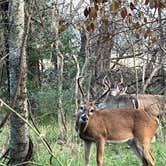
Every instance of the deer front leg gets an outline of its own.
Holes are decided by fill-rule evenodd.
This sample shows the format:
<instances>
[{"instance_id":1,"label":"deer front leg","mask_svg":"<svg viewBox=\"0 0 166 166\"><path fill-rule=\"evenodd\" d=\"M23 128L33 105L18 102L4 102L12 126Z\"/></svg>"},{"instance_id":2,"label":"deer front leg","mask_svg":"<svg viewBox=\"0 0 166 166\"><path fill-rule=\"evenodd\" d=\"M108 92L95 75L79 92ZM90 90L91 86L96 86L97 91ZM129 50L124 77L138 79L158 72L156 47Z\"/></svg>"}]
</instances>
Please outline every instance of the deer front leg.
<instances>
[{"instance_id":1,"label":"deer front leg","mask_svg":"<svg viewBox=\"0 0 166 166\"><path fill-rule=\"evenodd\" d=\"M85 151L85 166L89 166L90 155L90 151L92 143L93 142L84 141Z\"/></svg>"},{"instance_id":2,"label":"deer front leg","mask_svg":"<svg viewBox=\"0 0 166 166\"><path fill-rule=\"evenodd\" d=\"M102 166L103 162L103 155L104 151L105 141L104 139L100 139L96 144L97 148L97 166Z\"/></svg>"}]
</instances>

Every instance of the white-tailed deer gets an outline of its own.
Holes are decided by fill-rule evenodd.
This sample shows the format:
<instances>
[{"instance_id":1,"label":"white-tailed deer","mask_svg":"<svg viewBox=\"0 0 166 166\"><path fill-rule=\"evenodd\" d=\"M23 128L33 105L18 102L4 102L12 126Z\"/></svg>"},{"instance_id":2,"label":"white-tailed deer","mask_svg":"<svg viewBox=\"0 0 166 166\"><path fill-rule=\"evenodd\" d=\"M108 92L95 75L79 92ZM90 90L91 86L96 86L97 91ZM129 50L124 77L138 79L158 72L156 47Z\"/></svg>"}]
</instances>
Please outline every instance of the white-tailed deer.
<instances>
[{"instance_id":1,"label":"white-tailed deer","mask_svg":"<svg viewBox=\"0 0 166 166\"><path fill-rule=\"evenodd\" d=\"M113 143L121 143L126 142L132 147L139 158L141 159L143 166L154 166L155 162L150 148L150 144L152 139L155 135L158 127L158 120L144 111L135 109L136 110L126 109L128 108L123 109L113 110L109 108L102 109L97 111L94 102L89 102L83 94L83 104L79 111L77 115L76 124L76 130L78 131L80 138L84 140L85 144L85 166L89 166L90 154L90 149L93 142L96 144L97 150L97 166L103 166L103 160L104 146L107 139Z\"/></svg>"},{"instance_id":2,"label":"white-tailed deer","mask_svg":"<svg viewBox=\"0 0 166 166\"><path fill-rule=\"evenodd\" d=\"M99 103L99 108L106 108L104 107L111 108L135 108L142 109L146 111L156 117L160 115L165 111L166 107L166 97L162 95L158 95L140 94L137 95L133 94L127 94L126 91L126 87L124 91L119 90L118 86L115 88L110 89L110 90L104 100L100 105ZM114 95L115 94L117 95Z\"/></svg>"}]
</instances>

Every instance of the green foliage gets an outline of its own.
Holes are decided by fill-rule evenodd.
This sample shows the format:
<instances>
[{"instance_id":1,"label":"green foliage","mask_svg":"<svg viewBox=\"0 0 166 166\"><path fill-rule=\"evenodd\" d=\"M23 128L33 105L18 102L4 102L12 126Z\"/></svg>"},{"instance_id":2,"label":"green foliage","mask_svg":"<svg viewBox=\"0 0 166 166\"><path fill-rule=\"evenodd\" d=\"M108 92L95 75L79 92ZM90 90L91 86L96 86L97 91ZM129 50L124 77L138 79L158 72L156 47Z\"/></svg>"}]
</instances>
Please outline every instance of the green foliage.
<instances>
[{"instance_id":1,"label":"green foliage","mask_svg":"<svg viewBox=\"0 0 166 166\"><path fill-rule=\"evenodd\" d=\"M36 103L35 113L37 113L43 115L43 116L52 114L57 115L57 90L54 88L50 86L43 87L38 91L34 93L33 92L31 97L33 101L34 99L34 103Z\"/></svg>"},{"instance_id":2,"label":"green foliage","mask_svg":"<svg viewBox=\"0 0 166 166\"><path fill-rule=\"evenodd\" d=\"M31 98L32 108L33 113L39 116L42 116L39 118L47 119L52 118L52 116L57 119L58 111L58 90L56 86L54 85L43 85L37 92L37 90L32 92L30 98ZM74 111L74 95L72 87L68 87L70 86L66 84L66 88L62 90L62 101L64 113L67 119L71 119L73 115Z\"/></svg>"},{"instance_id":3,"label":"green foliage","mask_svg":"<svg viewBox=\"0 0 166 166\"><path fill-rule=\"evenodd\" d=\"M71 27L70 27L62 34L61 38L61 41L63 45L60 49L60 51L64 54L68 54L66 55L71 56L73 52L75 52L79 51L80 43L79 43L80 41L79 34L76 29L75 29Z\"/></svg>"}]
</instances>

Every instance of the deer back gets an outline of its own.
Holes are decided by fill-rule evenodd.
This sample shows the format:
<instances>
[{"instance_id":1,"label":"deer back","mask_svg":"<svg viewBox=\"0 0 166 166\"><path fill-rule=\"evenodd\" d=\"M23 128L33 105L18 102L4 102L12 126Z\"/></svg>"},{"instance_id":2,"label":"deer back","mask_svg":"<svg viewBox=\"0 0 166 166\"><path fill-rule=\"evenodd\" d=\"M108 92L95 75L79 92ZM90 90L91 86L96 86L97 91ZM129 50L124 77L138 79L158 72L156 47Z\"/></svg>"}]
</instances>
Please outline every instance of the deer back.
<instances>
[{"instance_id":1,"label":"deer back","mask_svg":"<svg viewBox=\"0 0 166 166\"><path fill-rule=\"evenodd\" d=\"M166 108L166 100L164 96L162 95L149 95L145 94L147 95L137 95L138 104L138 108L141 109L143 109L151 114L155 116L158 116L162 114ZM135 97L137 96L133 95L131 96Z\"/></svg>"},{"instance_id":2,"label":"deer back","mask_svg":"<svg viewBox=\"0 0 166 166\"><path fill-rule=\"evenodd\" d=\"M108 94L105 99L101 105L102 107L107 108L138 108L138 103L136 98L130 95L126 94L115 96L114 96L109 93Z\"/></svg>"}]
</instances>

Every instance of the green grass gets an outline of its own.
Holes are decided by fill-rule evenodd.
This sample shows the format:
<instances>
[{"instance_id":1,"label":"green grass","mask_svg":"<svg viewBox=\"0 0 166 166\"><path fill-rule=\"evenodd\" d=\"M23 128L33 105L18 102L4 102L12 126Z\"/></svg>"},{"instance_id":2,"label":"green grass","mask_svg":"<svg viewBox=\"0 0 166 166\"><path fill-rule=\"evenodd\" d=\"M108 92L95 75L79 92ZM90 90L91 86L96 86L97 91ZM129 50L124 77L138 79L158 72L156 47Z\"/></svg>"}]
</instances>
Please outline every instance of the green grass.
<instances>
[{"instance_id":1,"label":"green grass","mask_svg":"<svg viewBox=\"0 0 166 166\"><path fill-rule=\"evenodd\" d=\"M51 120L50 123L43 123L41 122L37 123L38 128L45 137L53 150L53 153L62 164L64 166L84 166L84 150L83 141L79 139L79 137L75 135L76 133L71 132L71 130L68 136L69 139L67 141L64 145L60 145L57 143L59 131L57 126L56 121ZM107 144L105 148L104 157L104 164L103 166L137 166L141 166L141 162L139 161L137 157L130 148L128 148L126 144L117 144L109 145ZM49 160L50 156L48 152L38 136L30 129L30 134L32 138L34 145L34 158L33 162L38 164L41 165L45 166L49 165ZM156 166L165 166L166 164L166 143L160 139L156 139L158 140L154 143L152 143L152 150L156 160ZM7 141L9 133L9 127L7 126L1 131L0 136L0 147L5 144L7 143ZM96 166L96 156L95 158L96 148L93 144L90 163L90 166ZM60 165L56 159L53 159L53 165L58 166Z\"/></svg>"}]
</instances>

